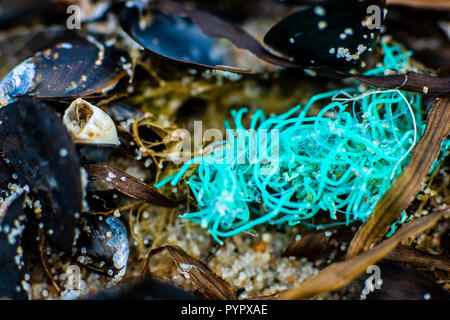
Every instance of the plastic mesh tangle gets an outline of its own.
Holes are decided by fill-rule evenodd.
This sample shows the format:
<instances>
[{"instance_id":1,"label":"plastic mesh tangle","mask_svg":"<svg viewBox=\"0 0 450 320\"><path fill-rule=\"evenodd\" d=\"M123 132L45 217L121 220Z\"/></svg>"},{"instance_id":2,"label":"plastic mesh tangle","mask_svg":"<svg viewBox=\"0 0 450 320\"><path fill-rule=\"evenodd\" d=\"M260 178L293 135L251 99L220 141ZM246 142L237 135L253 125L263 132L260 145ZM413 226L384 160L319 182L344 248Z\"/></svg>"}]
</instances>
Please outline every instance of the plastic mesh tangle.
<instances>
[{"instance_id":1,"label":"plastic mesh tangle","mask_svg":"<svg viewBox=\"0 0 450 320\"><path fill-rule=\"evenodd\" d=\"M168 183L176 185L191 165L198 164L198 169L187 181L200 210L180 216L201 224L221 244L220 238L232 236L262 223L294 225L300 223L320 228L332 225L347 224L357 220L366 221L371 214L377 202L390 188L394 180L408 163L411 150L423 131L421 112L421 96L396 90L361 91L357 86L341 90L328 92L313 96L305 106L296 106L287 113L268 117L260 109L253 114L249 128L243 126L241 120L248 109L232 110L234 128L226 121L227 140L209 147L212 151L204 157L191 159L176 174L161 181L155 187L160 187ZM382 43L384 54L383 65L367 72L371 74L381 74L390 69L400 70L408 67L408 57L396 46ZM313 223L318 213L326 214L328 223L323 224ZM317 115L309 115L313 104L323 106Z\"/></svg>"}]
</instances>

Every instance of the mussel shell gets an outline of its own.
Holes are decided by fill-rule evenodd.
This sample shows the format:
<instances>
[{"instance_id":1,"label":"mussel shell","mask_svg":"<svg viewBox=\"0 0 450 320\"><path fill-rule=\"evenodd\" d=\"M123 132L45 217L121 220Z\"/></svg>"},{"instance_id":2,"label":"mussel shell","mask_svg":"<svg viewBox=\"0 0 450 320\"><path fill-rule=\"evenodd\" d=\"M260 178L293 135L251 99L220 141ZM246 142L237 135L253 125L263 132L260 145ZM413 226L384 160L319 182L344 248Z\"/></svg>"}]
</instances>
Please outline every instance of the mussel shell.
<instances>
[{"instance_id":1,"label":"mussel shell","mask_svg":"<svg viewBox=\"0 0 450 320\"><path fill-rule=\"evenodd\" d=\"M102 94L115 85L119 80L127 75L124 65L129 61L128 54L124 51L111 47L104 46L91 37L85 38L76 38L66 43L61 43L46 51L36 54L33 62L35 65L36 75L36 79L41 79L36 85L33 91L28 94L38 98L67 98L84 97L96 94Z\"/></svg>"},{"instance_id":2,"label":"mussel shell","mask_svg":"<svg viewBox=\"0 0 450 320\"><path fill-rule=\"evenodd\" d=\"M61 120L49 106L36 100L26 99L20 99L0 109L0 153L7 159L17 175L18 183L22 186L28 185L30 189L30 197L35 201L39 201L42 208L42 221L49 238L53 240L59 248L70 252L75 236L75 230L79 214L82 208L82 190L80 172L80 165L76 149L69 134Z\"/></svg>"},{"instance_id":3,"label":"mussel shell","mask_svg":"<svg viewBox=\"0 0 450 320\"><path fill-rule=\"evenodd\" d=\"M230 30L234 27L218 18L199 11L191 12L175 2L169 1L155 1L155 5L146 7L147 11L150 16L150 22L141 28L141 21L145 21L141 10L134 7L124 8L120 15L120 22L124 31L140 45L153 55L176 64L188 66L192 68L209 69L214 69L242 73L253 73L248 67L244 69L235 65L232 51L238 47L242 48L233 43L226 35L229 30L215 30L220 26L226 26ZM214 25L206 32L205 26L201 25L187 14L188 12L198 18L201 16L209 21L214 21Z\"/></svg>"},{"instance_id":4,"label":"mussel shell","mask_svg":"<svg viewBox=\"0 0 450 320\"><path fill-rule=\"evenodd\" d=\"M127 71L131 67L129 57L127 53L114 47L104 45L91 36L83 36L79 34L73 33L51 47L34 55L15 68L3 79L2 83L12 83L4 93L14 98L18 96L29 96L40 99L73 99L82 97L103 96L117 84L119 80L127 75ZM12 81L19 78L19 81Z\"/></svg>"},{"instance_id":5,"label":"mussel shell","mask_svg":"<svg viewBox=\"0 0 450 320\"><path fill-rule=\"evenodd\" d=\"M178 16L169 16L158 10L152 10L152 22L142 30L139 25L139 10L132 8L127 8L122 12L121 17L122 25L125 31L142 46L158 56L180 62L206 67L213 67L217 68L227 64L223 48L222 50L216 39L207 35L194 23L189 18Z\"/></svg>"},{"instance_id":6,"label":"mussel shell","mask_svg":"<svg viewBox=\"0 0 450 320\"><path fill-rule=\"evenodd\" d=\"M381 10L382 19L385 0L352 0L340 1L334 0L323 4L311 6L305 9L298 10L282 20L270 29L265 36L264 42L276 50L294 59L297 63L307 66L325 66L340 69L346 69L361 61L376 43L380 30L369 28L362 23L368 18L367 8L372 5L377 5Z\"/></svg>"},{"instance_id":7,"label":"mussel shell","mask_svg":"<svg viewBox=\"0 0 450 320\"><path fill-rule=\"evenodd\" d=\"M116 217L108 217L98 214L84 214L81 220L82 224L80 237L77 242L77 246L79 250L79 255L77 260L82 264L110 276L114 276L118 274L123 274L126 270L127 263L129 252L129 245L127 233L125 225Z\"/></svg>"}]
</instances>

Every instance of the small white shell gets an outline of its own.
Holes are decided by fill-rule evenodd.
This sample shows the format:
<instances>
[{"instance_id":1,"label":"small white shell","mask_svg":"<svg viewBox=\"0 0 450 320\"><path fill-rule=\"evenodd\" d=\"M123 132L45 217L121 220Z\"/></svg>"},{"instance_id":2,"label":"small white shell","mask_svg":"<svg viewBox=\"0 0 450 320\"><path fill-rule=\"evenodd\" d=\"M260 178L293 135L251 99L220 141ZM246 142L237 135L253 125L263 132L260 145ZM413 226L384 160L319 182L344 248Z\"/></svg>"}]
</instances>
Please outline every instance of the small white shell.
<instances>
[{"instance_id":1,"label":"small white shell","mask_svg":"<svg viewBox=\"0 0 450 320\"><path fill-rule=\"evenodd\" d=\"M96 144L103 144L120 145L116 127L112 119L104 111L99 108L80 98L74 100L64 114L63 121L75 143Z\"/></svg>"}]
</instances>

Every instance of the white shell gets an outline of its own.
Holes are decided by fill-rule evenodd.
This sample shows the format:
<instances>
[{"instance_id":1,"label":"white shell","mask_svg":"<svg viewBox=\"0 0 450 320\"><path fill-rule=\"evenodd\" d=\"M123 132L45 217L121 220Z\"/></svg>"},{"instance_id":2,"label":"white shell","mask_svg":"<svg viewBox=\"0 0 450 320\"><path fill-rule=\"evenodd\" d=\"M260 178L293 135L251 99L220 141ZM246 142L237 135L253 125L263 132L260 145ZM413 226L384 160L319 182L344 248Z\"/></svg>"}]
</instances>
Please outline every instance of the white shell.
<instances>
[{"instance_id":1,"label":"white shell","mask_svg":"<svg viewBox=\"0 0 450 320\"><path fill-rule=\"evenodd\" d=\"M103 144L120 145L116 127L109 115L99 108L80 98L74 100L64 114L63 121L75 143L96 144Z\"/></svg>"}]
</instances>

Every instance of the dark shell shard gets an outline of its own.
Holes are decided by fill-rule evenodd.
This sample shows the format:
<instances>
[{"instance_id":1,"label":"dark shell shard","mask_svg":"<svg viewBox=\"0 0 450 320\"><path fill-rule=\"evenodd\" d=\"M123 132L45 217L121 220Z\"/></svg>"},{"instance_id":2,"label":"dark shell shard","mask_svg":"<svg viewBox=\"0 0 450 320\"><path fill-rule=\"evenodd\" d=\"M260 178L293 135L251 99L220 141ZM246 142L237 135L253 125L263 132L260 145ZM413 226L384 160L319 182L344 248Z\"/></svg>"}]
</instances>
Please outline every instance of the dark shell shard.
<instances>
[{"instance_id":1,"label":"dark shell shard","mask_svg":"<svg viewBox=\"0 0 450 320\"><path fill-rule=\"evenodd\" d=\"M367 23L370 16L368 9L372 4L381 9L381 18L384 18L385 0L350 0L348 1L332 1L297 11L283 19L269 30L265 36L264 41L269 46L291 58L296 62L305 66L325 66L341 69L352 66L361 61L376 43L380 32L380 29L370 29Z\"/></svg>"},{"instance_id":2,"label":"dark shell shard","mask_svg":"<svg viewBox=\"0 0 450 320\"><path fill-rule=\"evenodd\" d=\"M26 219L23 210L25 195L22 190L22 193L17 193L5 199L0 207L0 294L0 298L6 297L12 299L26 299L27 295L23 287L25 271L22 258L23 252L21 244L21 236Z\"/></svg>"},{"instance_id":3,"label":"dark shell shard","mask_svg":"<svg viewBox=\"0 0 450 320\"><path fill-rule=\"evenodd\" d=\"M127 233L125 226L120 220L114 217L107 217L102 215L86 214L80 219L82 224L80 237L77 242L77 246L79 250L78 262L95 270L106 274L110 276L123 275L126 270L129 253L129 245Z\"/></svg>"},{"instance_id":4,"label":"dark shell shard","mask_svg":"<svg viewBox=\"0 0 450 320\"><path fill-rule=\"evenodd\" d=\"M41 99L54 99L58 98L69 99L92 96L94 95L103 96L117 84L119 80L126 76L128 71L131 67L130 59L127 53L121 50L103 45L91 36L83 37L75 34L64 41L60 41L48 49L37 53L32 57L26 60L11 71L0 83L0 94L13 98L26 95Z\"/></svg>"},{"instance_id":5,"label":"dark shell shard","mask_svg":"<svg viewBox=\"0 0 450 320\"><path fill-rule=\"evenodd\" d=\"M74 242L77 217L82 208L82 191L79 160L74 144L63 123L49 106L38 101L26 99L21 99L0 109L0 151L14 169L17 175L19 184L23 186L28 185L31 191L30 196L34 200L40 202L42 209L42 221L49 238L53 240L60 249L70 251Z\"/></svg>"}]
</instances>

